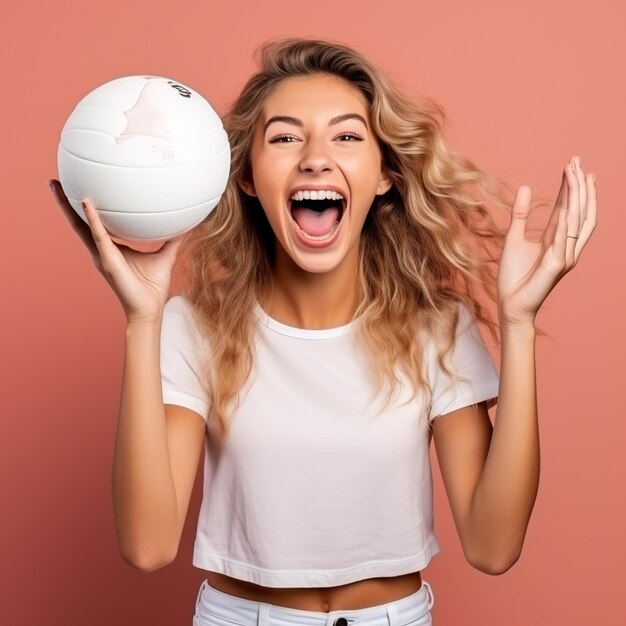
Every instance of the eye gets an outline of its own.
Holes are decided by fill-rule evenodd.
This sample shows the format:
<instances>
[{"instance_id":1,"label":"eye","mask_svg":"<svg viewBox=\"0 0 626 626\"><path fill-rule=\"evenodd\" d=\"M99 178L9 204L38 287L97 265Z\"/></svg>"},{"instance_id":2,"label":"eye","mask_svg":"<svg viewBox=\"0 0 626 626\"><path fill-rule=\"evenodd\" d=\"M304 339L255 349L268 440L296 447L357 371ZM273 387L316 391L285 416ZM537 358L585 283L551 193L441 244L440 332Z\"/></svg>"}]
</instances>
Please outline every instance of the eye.
<instances>
[{"instance_id":1,"label":"eye","mask_svg":"<svg viewBox=\"0 0 626 626\"><path fill-rule=\"evenodd\" d=\"M294 142L299 140L296 136L292 135L284 134L286 135L281 135L271 138L273 139L268 140L268 143L289 143Z\"/></svg>"},{"instance_id":2,"label":"eye","mask_svg":"<svg viewBox=\"0 0 626 626\"><path fill-rule=\"evenodd\" d=\"M356 133L350 132L345 132L347 133L342 133L336 137L336 139L340 139L344 141L362 141L364 137L362 137Z\"/></svg>"}]
</instances>

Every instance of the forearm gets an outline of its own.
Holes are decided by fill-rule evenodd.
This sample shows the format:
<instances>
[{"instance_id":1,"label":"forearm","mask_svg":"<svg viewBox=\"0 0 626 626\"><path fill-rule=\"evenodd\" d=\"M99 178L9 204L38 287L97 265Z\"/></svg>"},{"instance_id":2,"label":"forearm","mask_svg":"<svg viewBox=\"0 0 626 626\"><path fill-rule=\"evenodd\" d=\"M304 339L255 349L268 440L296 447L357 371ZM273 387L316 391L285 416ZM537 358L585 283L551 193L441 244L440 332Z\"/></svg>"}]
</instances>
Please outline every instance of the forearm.
<instances>
[{"instance_id":1,"label":"forearm","mask_svg":"<svg viewBox=\"0 0 626 626\"><path fill-rule=\"evenodd\" d=\"M120 551L126 560L139 567L149 569L165 563L173 557L172 538L176 536L177 516L177 503L169 456L160 372L160 321L152 323L129 323L126 329L125 359L120 408L114 455L112 480L114 512Z\"/></svg>"},{"instance_id":2,"label":"forearm","mask_svg":"<svg viewBox=\"0 0 626 626\"><path fill-rule=\"evenodd\" d=\"M535 330L533 325L519 326L506 326L502 324L502 344L499 395L494 427L491 442L483 471L475 489L470 512L473 543L476 551L486 562L502 563L504 569L513 564L519 555L537 493L539 480L540 458L536 392L535 349Z\"/></svg>"}]
</instances>

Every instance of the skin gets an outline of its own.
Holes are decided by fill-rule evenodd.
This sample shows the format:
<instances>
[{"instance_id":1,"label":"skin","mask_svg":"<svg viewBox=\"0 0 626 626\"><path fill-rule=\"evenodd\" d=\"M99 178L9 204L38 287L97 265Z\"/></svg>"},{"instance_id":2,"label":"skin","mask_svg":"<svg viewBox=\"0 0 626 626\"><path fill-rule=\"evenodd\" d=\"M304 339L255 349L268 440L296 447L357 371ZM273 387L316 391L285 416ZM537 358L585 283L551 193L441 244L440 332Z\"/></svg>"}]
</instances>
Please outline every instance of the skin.
<instances>
[{"instance_id":1,"label":"skin","mask_svg":"<svg viewBox=\"0 0 626 626\"><path fill-rule=\"evenodd\" d=\"M576 264L596 225L597 202L594 175L584 175L579 157L572 157L565 169L554 209L540 242L527 241L524 233L531 200L531 188L522 185L518 191L498 273L498 308L502 337L499 398L493 427L483 403L459 409L433 420L432 437L457 530L468 562L485 573L502 574L518 560L539 484L539 448L534 347L536 312L552 289ZM269 98L256 128L252 153L252 180L239 183L247 194L258 196L273 228L278 244L271 291L262 304L268 313L284 323L305 328L323 328L345 324L353 315L360 230L374 196L389 189L375 136L370 131L366 102L358 91L338 79L322 75L286 79ZM167 298L171 271L180 240L169 241L159 252L143 254L112 242L90 203L84 204L88 225L79 218L68 203L57 180L50 186L64 213L91 254L95 264L119 298L127 315L125 367L113 469L114 510L121 554L131 565L148 572L163 566L175 559L204 440L206 428L201 416L186 408L162 404L158 351L162 310ZM420 572L398 577L363 580L330 589L270 589L210 572L208 584L233 595L306 610L357 609L399 599L420 589ZM346 190L348 203L337 241L321 252L300 246L289 221L285 194L296 185L309 183L330 184ZM265 130L265 123L275 115L296 117L301 123L274 122ZM365 123L352 118L339 124L329 124L332 119L347 113L362 115ZM363 140L346 139L345 132L358 134ZM270 143L271 139L283 135L293 139Z\"/></svg>"}]
</instances>

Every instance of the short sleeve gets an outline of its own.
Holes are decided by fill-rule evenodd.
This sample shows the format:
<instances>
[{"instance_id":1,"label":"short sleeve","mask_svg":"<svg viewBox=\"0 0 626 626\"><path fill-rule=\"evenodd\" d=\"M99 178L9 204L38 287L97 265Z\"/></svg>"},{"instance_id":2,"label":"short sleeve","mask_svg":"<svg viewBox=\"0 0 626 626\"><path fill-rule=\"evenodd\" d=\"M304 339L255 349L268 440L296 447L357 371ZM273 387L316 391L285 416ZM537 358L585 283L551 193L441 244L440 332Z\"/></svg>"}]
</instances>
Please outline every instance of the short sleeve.
<instances>
[{"instance_id":1,"label":"short sleeve","mask_svg":"<svg viewBox=\"0 0 626 626\"><path fill-rule=\"evenodd\" d=\"M446 365L459 376L466 378L469 382L461 381L455 383L438 365L436 347L431 343L428 364L429 377L432 393L431 406L429 414L429 422L440 415L486 400L489 408L497 402L499 383L499 376L494 366L489 353L478 329L476 321L465 305L461 304L455 338L455 344L447 357Z\"/></svg>"},{"instance_id":2,"label":"short sleeve","mask_svg":"<svg viewBox=\"0 0 626 626\"><path fill-rule=\"evenodd\" d=\"M200 379L200 367L202 360L206 355L207 344L196 329L189 304L182 296L175 296L165 304L162 322L160 350L160 362L163 398L164 403L182 406L198 413L207 421L209 406L208 397Z\"/></svg>"}]
</instances>

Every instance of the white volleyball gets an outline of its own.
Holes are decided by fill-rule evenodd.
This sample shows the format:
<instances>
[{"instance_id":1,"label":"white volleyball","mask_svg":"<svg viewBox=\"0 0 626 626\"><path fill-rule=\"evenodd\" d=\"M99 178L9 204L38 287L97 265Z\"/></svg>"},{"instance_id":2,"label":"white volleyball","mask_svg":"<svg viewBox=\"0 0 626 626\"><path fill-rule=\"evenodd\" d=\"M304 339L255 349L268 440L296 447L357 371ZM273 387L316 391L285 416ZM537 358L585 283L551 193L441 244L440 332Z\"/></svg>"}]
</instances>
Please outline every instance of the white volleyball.
<instances>
[{"instance_id":1,"label":"white volleyball","mask_svg":"<svg viewBox=\"0 0 626 626\"><path fill-rule=\"evenodd\" d=\"M207 101L195 91L177 81L158 76L129 76L116 79L95 89L81 100L64 125L58 150L58 168L61 185L72 207L86 221L81 204L82 199L88 198L96 208L103 224L114 240L138 249L154 249L154 245L182 234L199 224L217 204L226 187L230 168L230 146L220 118Z\"/></svg>"}]
</instances>

